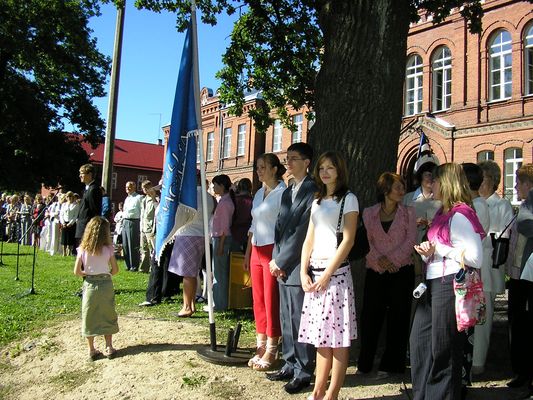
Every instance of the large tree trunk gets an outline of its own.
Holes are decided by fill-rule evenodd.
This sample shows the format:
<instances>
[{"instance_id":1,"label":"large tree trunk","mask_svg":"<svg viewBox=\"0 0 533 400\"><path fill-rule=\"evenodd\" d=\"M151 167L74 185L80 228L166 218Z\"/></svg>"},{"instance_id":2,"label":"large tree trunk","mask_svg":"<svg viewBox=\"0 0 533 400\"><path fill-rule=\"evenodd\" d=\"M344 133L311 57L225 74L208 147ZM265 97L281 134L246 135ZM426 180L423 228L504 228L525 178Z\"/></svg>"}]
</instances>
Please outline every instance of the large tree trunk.
<instances>
[{"instance_id":1,"label":"large tree trunk","mask_svg":"<svg viewBox=\"0 0 533 400\"><path fill-rule=\"evenodd\" d=\"M324 34L324 49L323 62L316 82L316 122L310 133L310 140L317 154L327 150L338 150L347 157L351 187L358 197L363 208L375 203L375 185L379 174L385 171L395 171L398 143L402 112L402 97L406 55L406 44L409 25L409 6L407 0L331 0L322 4L319 14L319 22Z\"/></svg>"}]
</instances>

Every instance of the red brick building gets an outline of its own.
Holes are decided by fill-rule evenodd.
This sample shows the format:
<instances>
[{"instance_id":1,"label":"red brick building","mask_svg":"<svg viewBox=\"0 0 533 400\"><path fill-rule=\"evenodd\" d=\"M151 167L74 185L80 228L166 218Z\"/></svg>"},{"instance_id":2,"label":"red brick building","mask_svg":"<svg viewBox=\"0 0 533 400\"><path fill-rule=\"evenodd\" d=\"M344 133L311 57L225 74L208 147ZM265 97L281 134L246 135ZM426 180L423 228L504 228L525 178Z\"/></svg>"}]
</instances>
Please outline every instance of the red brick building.
<instances>
[{"instance_id":1,"label":"red brick building","mask_svg":"<svg viewBox=\"0 0 533 400\"><path fill-rule=\"evenodd\" d=\"M306 115L307 109L297 110L290 109L289 113L293 122L298 128L293 132L283 126L278 118L264 135L256 131L253 121L248 114L249 110L254 109L263 101L259 91L252 92L246 96L243 114L239 117L229 114L227 108L209 88L203 88L200 93L203 140L203 145L207 177L210 181L215 175L226 174L234 181L247 177L254 183L254 188L258 188L259 184L257 178L253 172L254 162L258 156L266 152L273 152L284 162L286 155L286 150L291 143L307 140L310 125ZM170 125L163 127L165 134L165 144L168 138ZM200 162L199 152L196 161Z\"/></svg>"},{"instance_id":2,"label":"red brick building","mask_svg":"<svg viewBox=\"0 0 533 400\"><path fill-rule=\"evenodd\" d=\"M523 163L532 163L533 121L533 6L527 1L486 0L484 4L483 30L482 34L470 34L465 21L457 9L442 23L435 25L423 14L420 22L411 26L408 39L403 124L399 145L397 170L405 176L410 175L418 151L419 135L415 128L421 128L429 138L433 150L441 162L474 162L490 158L500 165L503 174L500 191L510 199L516 201L514 171Z\"/></svg>"}]
</instances>

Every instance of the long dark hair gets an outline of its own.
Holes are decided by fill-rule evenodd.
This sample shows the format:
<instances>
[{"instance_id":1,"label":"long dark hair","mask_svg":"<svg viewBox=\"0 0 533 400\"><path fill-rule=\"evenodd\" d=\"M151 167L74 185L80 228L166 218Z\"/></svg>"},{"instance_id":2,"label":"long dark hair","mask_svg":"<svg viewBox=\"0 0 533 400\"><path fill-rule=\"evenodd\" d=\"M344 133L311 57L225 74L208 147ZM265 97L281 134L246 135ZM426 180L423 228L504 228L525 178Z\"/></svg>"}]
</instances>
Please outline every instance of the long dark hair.
<instances>
[{"instance_id":1,"label":"long dark hair","mask_svg":"<svg viewBox=\"0 0 533 400\"><path fill-rule=\"evenodd\" d=\"M223 186L225 190L225 192L229 192L230 197L234 205L235 205L235 194L233 190L231 188L232 183L231 180L228 175L222 174L213 177L212 182L217 184Z\"/></svg>"},{"instance_id":2,"label":"long dark hair","mask_svg":"<svg viewBox=\"0 0 533 400\"><path fill-rule=\"evenodd\" d=\"M316 163L313 174L319 189L317 193L316 192L317 203L320 204L322 199L327 196L327 188L320 178L319 169L322 163L326 160L330 161L336 169L337 173L336 186L332 197L338 202L342 199L349 190L348 183L348 173L346 163L340 153L332 151L328 151L319 156Z\"/></svg>"}]
</instances>

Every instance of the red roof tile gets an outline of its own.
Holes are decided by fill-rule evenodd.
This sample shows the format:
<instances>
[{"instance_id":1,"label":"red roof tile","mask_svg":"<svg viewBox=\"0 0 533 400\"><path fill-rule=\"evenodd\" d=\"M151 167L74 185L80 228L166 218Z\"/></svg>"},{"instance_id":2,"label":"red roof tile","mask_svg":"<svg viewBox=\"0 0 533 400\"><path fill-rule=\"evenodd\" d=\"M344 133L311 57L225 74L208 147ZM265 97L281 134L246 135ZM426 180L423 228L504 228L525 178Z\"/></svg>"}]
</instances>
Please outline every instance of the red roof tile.
<instances>
[{"instance_id":1,"label":"red roof tile","mask_svg":"<svg viewBox=\"0 0 533 400\"><path fill-rule=\"evenodd\" d=\"M163 168L164 146L160 145L134 141L119 139L115 139L114 154L113 161L114 166L155 170L161 171ZM86 142L80 143L84 149L90 156L90 160L98 164L103 164L104 144L99 145L96 149L92 149L90 145Z\"/></svg>"}]
</instances>

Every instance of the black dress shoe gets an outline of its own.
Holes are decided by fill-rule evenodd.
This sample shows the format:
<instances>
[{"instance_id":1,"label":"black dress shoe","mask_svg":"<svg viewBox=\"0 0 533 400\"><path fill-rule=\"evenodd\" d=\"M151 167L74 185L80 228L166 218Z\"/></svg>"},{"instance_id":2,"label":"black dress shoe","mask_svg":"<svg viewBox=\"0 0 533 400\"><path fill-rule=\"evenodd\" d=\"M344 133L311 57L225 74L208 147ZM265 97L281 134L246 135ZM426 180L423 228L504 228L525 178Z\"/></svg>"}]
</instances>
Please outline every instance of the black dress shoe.
<instances>
[{"instance_id":1,"label":"black dress shoe","mask_svg":"<svg viewBox=\"0 0 533 400\"><path fill-rule=\"evenodd\" d=\"M310 381L299 379L301 378L293 378L293 379L288 382L288 383L284 385L284 388L287 393L292 394L298 393L304 389L310 386Z\"/></svg>"},{"instance_id":2,"label":"black dress shoe","mask_svg":"<svg viewBox=\"0 0 533 400\"><path fill-rule=\"evenodd\" d=\"M511 381L507 382L507 384L506 385L511 388L519 388L524 386L530 382L530 379L526 377L520 375L516 375Z\"/></svg>"},{"instance_id":3,"label":"black dress shoe","mask_svg":"<svg viewBox=\"0 0 533 400\"><path fill-rule=\"evenodd\" d=\"M266 376L268 380L273 381L280 381L289 380L293 378L293 373L283 369L272 373L267 373Z\"/></svg>"}]
</instances>

